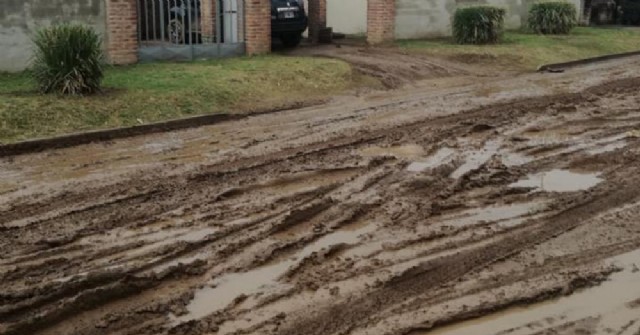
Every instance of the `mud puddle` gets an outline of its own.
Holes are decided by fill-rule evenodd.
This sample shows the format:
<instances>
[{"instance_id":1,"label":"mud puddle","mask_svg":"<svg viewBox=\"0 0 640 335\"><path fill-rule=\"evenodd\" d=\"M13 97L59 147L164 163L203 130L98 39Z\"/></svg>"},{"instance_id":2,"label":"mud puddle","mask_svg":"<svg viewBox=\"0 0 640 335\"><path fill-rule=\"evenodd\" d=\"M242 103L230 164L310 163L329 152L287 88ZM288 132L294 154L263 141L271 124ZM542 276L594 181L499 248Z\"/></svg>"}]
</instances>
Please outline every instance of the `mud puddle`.
<instances>
[{"instance_id":1,"label":"mud puddle","mask_svg":"<svg viewBox=\"0 0 640 335\"><path fill-rule=\"evenodd\" d=\"M440 149L432 155L425 159L427 160L414 162L408 165L407 170L411 172L421 172L452 162L456 157L456 151L447 147L445 147Z\"/></svg>"},{"instance_id":2,"label":"mud puddle","mask_svg":"<svg viewBox=\"0 0 640 335\"><path fill-rule=\"evenodd\" d=\"M460 166L457 170L452 173L452 178L458 178L471 171L478 168L495 156L507 167L512 167L526 164L532 161L532 157L513 151L508 148L504 147L504 142L501 140L491 140L486 142L483 148L474 151L472 150L468 150L464 158L464 164Z\"/></svg>"},{"instance_id":3,"label":"mud puddle","mask_svg":"<svg viewBox=\"0 0 640 335\"><path fill-rule=\"evenodd\" d=\"M623 330L627 324L640 321L640 311L634 303L640 296L640 273L637 269L640 264L640 249L611 259L608 263L623 268L621 272L614 273L609 279L598 286L580 291L569 296L524 307L513 307L504 311L431 331L414 331L410 335L475 335L506 334L513 335L539 333L548 328L570 323L589 318L597 318L597 322L589 333L621 333L616 331Z\"/></svg>"},{"instance_id":4,"label":"mud puddle","mask_svg":"<svg viewBox=\"0 0 640 335\"><path fill-rule=\"evenodd\" d=\"M523 179L510 185L513 188L518 187L529 188L533 188L537 190L549 192L571 192L587 190L597 185L603 181L603 179L599 177L600 173L579 173L561 169L554 169L555 170L530 175Z\"/></svg>"},{"instance_id":5,"label":"mud puddle","mask_svg":"<svg viewBox=\"0 0 640 335\"><path fill-rule=\"evenodd\" d=\"M166 262L153 267L150 272L160 273L166 270L175 266L184 265L188 266L198 261L205 261L211 257L212 252L208 251L203 251L205 252L200 252L195 254L191 256L183 257Z\"/></svg>"},{"instance_id":6,"label":"mud puddle","mask_svg":"<svg viewBox=\"0 0 640 335\"><path fill-rule=\"evenodd\" d=\"M461 177L470 171L478 168L499 152L500 144L494 141L488 141L483 148L476 151L472 151L467 153L464 158L464 163L454 171L451 175L452 178L457 179Z\"/></svg>"},{"instance_id":7,"label":"mud puddle","mask_svg":"<svg viewBox=\"0 0 640 335\"><path fill-rule=\"evenodd\" d=\"M252 295L261 292L276 291L280 289L286 289L287 285L278 281L292 267L298 264L311 255L324 249L343 244L353 245L360 242L362 236L376 230L376 224L369 224L363 227L353 230L344 229L330 234L321 238L303 249L291 258L247 272L229 274L213 280L209 285L196 291L193 299L187 306L188 313L179 317L171 316L175 324L195 319L199 319L223 309L233 303L238 297Z\"/></svg>"},{"instance_id":8,"label":"mud puddle","mask_svg":"<svg viewBox=\"0 0 640 335\"><path fill-rule=\"evenodd\" d=\"M535 145L546 145L570 142L580 138L577 134L571 132L571 129L562 129L551 129L537 130L539 129L527 130L521 134L527 138L528 138L529 142Z\"/></svg>"},{"instance_id":9,"label":"mud puddle","mask_svg":"<svg viewBox=\"0 0 640 335\"><path fill-rule=\"evenodd\" d=\"M468 149L462 152L456 150L448 147L441 148L432 155L423 160L413 162L406 169L411 172L421 172L436 168L443 165L452 163L459 159L462 163L451 175L452 178L457 179L469 172L480 167L493 157L498 156L504 165L511 167L526 164L532 160L530 157L503 149L501 141L488 141L481 149Z\"/></svg>"},{"instance_id":10,"label":"mud puddle","mask_svg":"<svg viewBox=\"0 0 640 335\"><path fill-rule=\"evenodd\" d=\"M415 144L406 144L408 145L396 146L384 147L376 146L368 147L362 150L361 150L360 154L365 157L389 156L399 158L403 158L407 159L416 158L424 155L424 149L422 146Z\"/></svg>"},{"instance_id":11,"label":"mud puddle","mask_svg":"<svg viewBox=\"0 0 640 335\"><path fill-rule=\"evenodd\" d=\"M443 224L449 226L459 227L476 225L486 223L496 223L502 227L511 227L522 223L544 208L547 203L546 201L532 201L534 202L521 203L472 209L458 214L455 214L445 218Z\"/></svg>"}]
</instances>

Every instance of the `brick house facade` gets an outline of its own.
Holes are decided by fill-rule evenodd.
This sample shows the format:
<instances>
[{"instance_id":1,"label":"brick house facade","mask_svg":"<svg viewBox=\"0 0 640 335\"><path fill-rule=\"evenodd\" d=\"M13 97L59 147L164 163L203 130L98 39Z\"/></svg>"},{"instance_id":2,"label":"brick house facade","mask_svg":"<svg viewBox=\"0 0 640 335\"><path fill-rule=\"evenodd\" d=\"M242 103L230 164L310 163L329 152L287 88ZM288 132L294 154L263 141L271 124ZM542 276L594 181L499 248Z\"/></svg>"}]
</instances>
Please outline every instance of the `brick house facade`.
<instances>
[{"instance_id":1,"label":"brick house facade","mask_svg":"<svg viewBox=\"0 0 640 335\"><path fill-rule=\"evenodd\" d=\"M388 42L394 40L394 32L396 12L396 0L367 0L367 7L366 11L367 21L367 42L370 44L378 44ZM309 38L312 43L318 42L319 31L323 28L327 26L327 0L308 0L309 28Z\"/></svg>"},{"instance_id":2,"label":"brick house facade","mask_svg":"<svg viewBox=\"0 0 640 335\"><path fill-rule=\"evenodd\" d=\"M138 29L137 0L106 0L106 49L110 63L118 65L132 64L138 62ZM245 0L243 12L244 16L239 22L244 25L240 30L244 35L247 55L251 55L271 52L271 0ZM204 0L202 8L202 39L208 41L212 41L215 35L215 17L216 10L215 5L217 1L209 2Z\"/></svg>"},{"instance_id":3,"label":"brick house facade","mask_svg":"<svg viewBox=\"0 0 640 335\"><path fill-rule=\"evenodd\" d=\"M59 7L43 6L43 0L21 0L6 3L3 8L12 19L0 27L0 33L12 38L0 39L0 45L4 51L0 59L0 71L18 71L26 68L32 55L32 42L30 37L39 28L49 25L53 22L77 22L88 25L104 36L104 45L109 61L114 64L131 64L141 60L155 60L150 56L158 47L154 22L154 39L149 39L149 30L144 33L138 31L138 27L148 27L148 17L139 12L149 13L149 8L141 3L161 0L68 0L69 6ZM377 44L399 39L410 39L449 36L451 32L451 18L458 7L482 3L503 7L507 10L505 25L507 29L517 29L525 24L531 0L382 0L357 0L358 6L350 6L347 11L341 3L355 0L305 0L309 14L309 35L312 42L318 42L319 33L327 24L327 9L342 10L340 19L349 20L355 16L349 11L358 13L357 18L362 18L361 25L366 25L367 40L369 44ZM223 15L231 15L235 21L216 23L216 17L223 9L216 9L219 0L202 0L200 10L200 42L193 43L191 54L181 58L173 58L179 45L169 44L159 54L158 59L194 59L200 57L230 56L245 53L250 55L271 52L271 0L241 0L236 15L225 9ZM586 21L589 17L584 0L565 0L577 6ZM237 22L237 30L229 37L229 22ZM160 18L159 27L167 27ZM232 42L216 43L218 39ZM49 15L42 15L44 7ZM216 32L217 26L222 32Z\"/></svg>"},{"instance_id":4,"label":"brick house facade","mask_svg":"<svg viewBox=\"0 0 640 335\"><path fill-rule=\"evenodd\" d=\"M271 51L271 0L245 0L245 35L246 51L248 55L267 53Z\"/></svg>"},{"instance_id":5,"label":"brick house facade","mask_svg":"<svg viewBox=\"0 0 640 335\"><path fill-rule=\"evenodd\" d=\"M388 42L394 40L394 34L396 11L395 12L396 7L395 0L368 0L367 11L367 42L371 44L376 44Z\"/></svg>"},{"instance_id":6,"label":"brick house facade","mask_svg":"<svg viewBox=\"0 0 640 335\"><path fill-rule=\"evenodd\" d=\"M106 22L107 26L106 39L108 57L110 62L114 64L129 64L136 63L138 59L137 8L136 0L106 0Z\"/></svg>"},{"instance_id":7,"label":"brick house facade","mask_svg":"<svg viewBox=\"0 0 640 335\"><path fill-rule=\"evenodd\" d=\"M106 47L109 60L112 64L122 65L136 63L138 59L138 31L137 0L106 0ZM248 55L267 53L271 51L271 0L244 0L244 6L241 31L244 35L245 49ZM367 16L368 34L368 42L373 44L386 42L393 39L393 35L395 12L395 0L368 0ZM309 0L308 6L309 18L309 36L311 42L317 42L320 30L326 26L327 18L327 7L326 0ZM210 2L204 1L202 7L202 39L206 41L212 41L215 35L216 1Z\"/></svg>"},{"instance_id":8,"label":"brick house facade","mask_svg":"<svg viewBox=\"0 0 640 335\"><path fill-rule=\"evenodd\" d=\"M311 0L308 2L309 32L309 38L312 43L316 43L318 42L320 30L326 27L327 21L327 13L326 0Z\"/></svg>"}]
</instances>

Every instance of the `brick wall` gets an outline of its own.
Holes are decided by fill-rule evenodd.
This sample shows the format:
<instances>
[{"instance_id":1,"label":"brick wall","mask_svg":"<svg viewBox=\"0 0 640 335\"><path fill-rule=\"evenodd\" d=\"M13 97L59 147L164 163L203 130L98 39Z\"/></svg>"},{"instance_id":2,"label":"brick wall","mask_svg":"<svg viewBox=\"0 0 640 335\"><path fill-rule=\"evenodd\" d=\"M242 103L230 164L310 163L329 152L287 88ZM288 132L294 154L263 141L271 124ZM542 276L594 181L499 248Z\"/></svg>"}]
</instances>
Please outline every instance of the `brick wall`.
<instances>
[{"instance_id":1,"label":"brick wall","mask_svg":"<svg viewBox=\"0 0 640 335\"><path fill-rule=\"evenodd\" d=\"M112 64L130 64L138 62L137 0L106 0L107 46L107 52L109 60ZM244 0L244 10L239 12L239 16L244 12L245 17L239 17L239 24L243 24L240 30L240 37L244 33L247 55L271 52L271 0ZM217 0L206 0L201 2L202 20L202 34L204 42L213 42L215 34L215 8Z\"/></svg>"},{"instance_id":2,"label":"brick wall","mask_svg":"<svg viewBox=\"0 0 640 335\"><path fill-rule=\"evenodd\" d=\"M271 51L271 4L270 0L245 0L245 31L246 51L248 55L267 53Z\"/></svg>"},{"instance_id":3,"label":"brick wall","mask_svg":"<svg viewBox=\"0 0 640 335\"><path fill-rule=\"evenodd\" d=\"M202 39L204 43L210 43L214 42L215 38L216 26L216 8L218 1L216 0L202 0L200 5L201 17Z\"/></svg>"},{"instance_id":4,"label":"brick wall","mask_svg":"<svg viewBox=\"0 0 640 335\"><path fill-rule=\"evenodd\" d=\"M327 11L326 0L309 0L308 3L309 30L309 38L312 43L318 43L319 31L327 26Z\"/></svg>"},{"instance_id":5,"label":"brick wall","mask_svg":"<svg viewBox=\"0 0 640 335\"><path fill-rule=\"evenodd\" d=\"M395 0L368 0L367 13L367 42L371 44L378 44L388 42L394 40L395 14L396 16Z\"/></svg>"},{"instance_id":6,"label":"brick wall","mask_svg":"<svg viewBox=\"0 0 640 335\"><path fill-rule=\"evenodd\" d=\"M109 60L112 64L131 64L138 62L138 47L137 24L137 7L136 0L106 0L106 19L107 53Z\"/></svg>"}]
</instances>

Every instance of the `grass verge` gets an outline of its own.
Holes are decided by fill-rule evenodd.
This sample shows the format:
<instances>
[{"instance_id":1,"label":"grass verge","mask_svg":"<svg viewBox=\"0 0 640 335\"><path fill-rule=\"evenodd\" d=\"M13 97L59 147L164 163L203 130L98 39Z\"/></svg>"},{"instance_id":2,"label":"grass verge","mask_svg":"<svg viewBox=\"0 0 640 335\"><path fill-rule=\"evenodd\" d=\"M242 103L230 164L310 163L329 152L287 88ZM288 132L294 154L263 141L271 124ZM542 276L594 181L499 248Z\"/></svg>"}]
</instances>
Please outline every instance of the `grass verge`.
<instances>
[{"instance_id":1,"label":"grass verge","mask_svg":"<svg viewBox=\"0 0 640 335\"><path fill-rule=\"evenodd\" d=\"M505 32L503 44L480 46L455 44L451 38L423 40L405 40L396 42L398 46L411 52L417 52L470 64L490 65L500 69L529 71L534 69L543 64L562 62L609 54L636 51L640 50L640 30L631 28L614 28L576 27L570 35L540 35L523 32Z\"/></svg>"},{"instance_id":2,"label":"grass verge","mask_svg":"<svg viewBox=\"0 0 640 335\"><path fill-rule=\"evenodd\" d=\"M106 71L103 94L87 97L64 97L52 95L41 95L35 92L35 85L27 74L0 74L0 142L4 143L81 131L127 126L197 115L225 112L239 112L270 109L303 101L325 98L363 84L376 84L367 79L355 74L347 63L336 60L304 57L261 56L185 63L157 63L111 68Z\"/></svg>"}]
</instances>

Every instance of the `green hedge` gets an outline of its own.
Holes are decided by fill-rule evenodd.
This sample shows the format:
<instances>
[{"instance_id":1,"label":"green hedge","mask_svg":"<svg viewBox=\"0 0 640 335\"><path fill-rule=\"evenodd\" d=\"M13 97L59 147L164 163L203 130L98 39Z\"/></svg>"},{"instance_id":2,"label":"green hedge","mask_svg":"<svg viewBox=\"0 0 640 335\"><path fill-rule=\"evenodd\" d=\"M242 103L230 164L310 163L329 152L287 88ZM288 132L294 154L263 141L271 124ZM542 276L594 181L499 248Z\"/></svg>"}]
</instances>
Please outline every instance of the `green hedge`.
<instances>
[{"instance_id":1,"label":"green hedge","mask_svg":"<svg viewBox=\"0 0 640 335\"><path fill-rule=\"evenodd\" d=\"M541 34L568 34L577 25L577 11L575 5L567 2L541 2L534 5L530 8L528 22L529 28L534 32Z\"/></svg>"},{"instance_id":2,"label":"green hedge","mask_svg":"<svg viewBox=\"0 0 640 335\"><path fill-rule=\"evenodd\" d=\"M67 95L82 95L95 93L100 90L103 73L103 54L101 37L91 28L79 25L64 24L40 30L34 38L35 50L35 55L32 67L32 72L39 89L43 93L57 93Z\"/></svg>"},{"instance_id":3,"label":"green hedge","mask_svg":"<svg viewBox=\"0 0 640 335\"><path fill-rule=\"evenodd\" d=\"M456 42L460 44L487 44L498 43L503 35L504 19L506 13L505 9L491 6L477 6L457 9L454 16L453 29L453 35Z\"/></svg>"}]
</instances>

